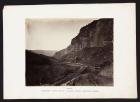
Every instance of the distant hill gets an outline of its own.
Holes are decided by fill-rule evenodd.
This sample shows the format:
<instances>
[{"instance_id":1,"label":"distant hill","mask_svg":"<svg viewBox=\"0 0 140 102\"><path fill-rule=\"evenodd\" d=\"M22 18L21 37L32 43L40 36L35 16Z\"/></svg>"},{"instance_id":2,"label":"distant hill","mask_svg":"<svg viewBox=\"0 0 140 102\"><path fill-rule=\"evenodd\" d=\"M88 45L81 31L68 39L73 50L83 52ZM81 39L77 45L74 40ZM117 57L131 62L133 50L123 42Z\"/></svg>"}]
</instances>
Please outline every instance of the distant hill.
<instances>
[{"instance_id":1,"label":"distant hill","mask_svg":"<svg viewBox=\"0 0 140 102\"><path fill-rule=\"evenodd\" d=\"M58 51L53 50L30 50L35 53L44 55L48 56L52 56Z\"/></svg>"}]
</instances>

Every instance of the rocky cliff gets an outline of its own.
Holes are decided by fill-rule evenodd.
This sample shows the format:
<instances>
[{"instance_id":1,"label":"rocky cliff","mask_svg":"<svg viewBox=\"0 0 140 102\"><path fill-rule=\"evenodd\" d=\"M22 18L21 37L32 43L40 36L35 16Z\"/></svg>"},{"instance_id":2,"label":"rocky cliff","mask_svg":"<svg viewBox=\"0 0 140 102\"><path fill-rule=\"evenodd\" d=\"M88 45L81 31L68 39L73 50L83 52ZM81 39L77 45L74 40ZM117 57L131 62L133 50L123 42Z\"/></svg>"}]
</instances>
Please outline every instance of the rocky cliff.
<instances>
[{"instance_id":1,"label":"rocky cliff","mask_svg":"<svg viewBox=\"0 0 140 102\"><path fill-rule=\"evenodd\" d=\"M64 56L68 54L68 53L75 52L79 51L85 48L102 47L106 46L108 43L112 43L113 39L113 19L98 19L100 20L96 20L92 22L81 28L79 33L76 37L72 39L71 43L67 48L57 52L54 56L55 58L60 59Z\"/></svg>"}]
</instances>

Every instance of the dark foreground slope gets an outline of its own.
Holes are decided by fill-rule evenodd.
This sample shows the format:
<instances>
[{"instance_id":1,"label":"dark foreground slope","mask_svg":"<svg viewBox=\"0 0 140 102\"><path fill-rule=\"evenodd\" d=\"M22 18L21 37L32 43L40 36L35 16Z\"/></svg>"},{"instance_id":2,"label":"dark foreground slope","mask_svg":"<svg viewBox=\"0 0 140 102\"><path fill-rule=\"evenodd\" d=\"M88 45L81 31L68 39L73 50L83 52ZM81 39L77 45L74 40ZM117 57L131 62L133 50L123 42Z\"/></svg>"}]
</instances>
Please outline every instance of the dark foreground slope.
<instances>
[{"instance_id":1,"label":"dark foreground slope","mask_svg":"<svg viewBox=\"0 0 140 102\"><path fill-rule=\"evenodd\" d=\"M71 70L69 66L62 63L57 62L57 60L51 57L46 56L39 54L37 54L28 50L26 50L26 85L42 85L46 84L51 85L58 80L62 78L68 73L71 71Z\"/></svg>"}]
</instances>

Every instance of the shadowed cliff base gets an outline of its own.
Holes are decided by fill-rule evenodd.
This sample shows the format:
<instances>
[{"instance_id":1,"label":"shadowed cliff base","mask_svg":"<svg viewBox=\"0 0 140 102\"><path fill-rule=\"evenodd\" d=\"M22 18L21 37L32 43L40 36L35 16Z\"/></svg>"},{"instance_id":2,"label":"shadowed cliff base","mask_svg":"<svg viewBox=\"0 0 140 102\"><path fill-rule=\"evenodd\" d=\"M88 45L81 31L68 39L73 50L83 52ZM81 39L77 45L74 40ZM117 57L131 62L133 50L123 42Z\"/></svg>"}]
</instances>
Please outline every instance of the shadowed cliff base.
<instances>
[{"instance_id":1,"label":"shadowed cliff base","mask_svg":"<svg viewBox=\"0 0 140 102\"><path fill-rule=\"evenodd\" d=\"M109 18L110 19L100 19L92 22L81 28L78 35L74 38L72 39L71 43L67 48L60 51L54 52L53 51L53 56L51 52L50 51L51 55L52 56L47 55L47 53L40 51L34 51L26 50L26 85L29 86L40 86L38 85L45 86L112 86L113 84L113 19Z\"/></svg>"}]
</instances>

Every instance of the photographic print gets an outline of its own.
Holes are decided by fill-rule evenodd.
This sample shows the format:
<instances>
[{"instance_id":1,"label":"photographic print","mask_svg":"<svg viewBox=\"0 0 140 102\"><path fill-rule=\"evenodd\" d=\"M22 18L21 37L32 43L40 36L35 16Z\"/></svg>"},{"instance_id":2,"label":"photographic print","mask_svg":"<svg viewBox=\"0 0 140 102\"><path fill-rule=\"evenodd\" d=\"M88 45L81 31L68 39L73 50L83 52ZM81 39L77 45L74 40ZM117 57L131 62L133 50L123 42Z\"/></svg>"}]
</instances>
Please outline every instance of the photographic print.
<instances>
[{"instance_id":1,"label":"photographic print","mask_svg":"<svg viewBox=\"0 0 140 102\"><path fill-rule=\"evenodd\" d=\"M4 99L106 99L119 98L123 99L130 98L137 98L137 92L136 47L136 26L135 7L135 3L118 3L113 4L76 4L44 5L33 5L11 6L5 6L3 11L4 51L4 95Z\"/></svg>"},{"instance_id":2,"label":"photographic print","mask_svg":"<svg viewBox=\"0 0 140 102\"><path fill-rule=\"evenodd\" d=\"M33 19L27 18L25 20L26 46L25 53L26 61L26 65L25 78L26 86L113 86L113 18L95 18L85 19L75 18L49 19L45 18L39 19Z\"/></svg>"}]
</instances>

